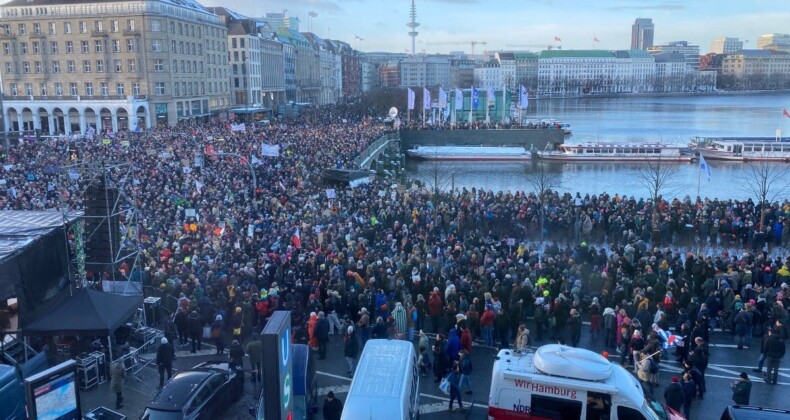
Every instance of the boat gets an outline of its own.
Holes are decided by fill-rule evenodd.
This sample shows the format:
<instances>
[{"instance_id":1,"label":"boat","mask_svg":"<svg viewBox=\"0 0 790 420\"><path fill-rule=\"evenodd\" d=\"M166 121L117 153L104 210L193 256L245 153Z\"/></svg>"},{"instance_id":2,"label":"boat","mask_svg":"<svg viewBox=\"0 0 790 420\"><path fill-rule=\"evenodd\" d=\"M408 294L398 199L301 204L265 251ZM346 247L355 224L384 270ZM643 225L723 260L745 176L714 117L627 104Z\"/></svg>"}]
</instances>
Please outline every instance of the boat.
<instances>
[{"instance_id":1,"label":"boat","mask_svg":"<svg viewBox=\"0 0 790 420\"><path fill-rule=\"evenodd\" d=\"M790 163L790 137L693 137L691 143L691 149L697 152L707 160L732 161L740 162L755 161L781 162Z\"/></svg>"},{"instance_id":2,"label":"boat","mask_svg":"<svg viewBox=\"0 0 790 420\"><path fill-rule=\"evenodd\" d=\"M451 161L525 161L530 159L530 153L525 147L493 146L417 146L405 152L410 157L419 160Z\"/></svg>"},{"instance_id":3,"label":"boat","mask_svg":"<svg viewBox=\"0 0 790 420\"><path fill-rule=\"evenodd\" d=\"M543 160L569 162L693 162L698 158L686 148L678 145L658 143L623 143L601 142L599 143L573 144L565 144L557 145L555 150L535 151L535 156Z\"/></svg>"}]
</instances>

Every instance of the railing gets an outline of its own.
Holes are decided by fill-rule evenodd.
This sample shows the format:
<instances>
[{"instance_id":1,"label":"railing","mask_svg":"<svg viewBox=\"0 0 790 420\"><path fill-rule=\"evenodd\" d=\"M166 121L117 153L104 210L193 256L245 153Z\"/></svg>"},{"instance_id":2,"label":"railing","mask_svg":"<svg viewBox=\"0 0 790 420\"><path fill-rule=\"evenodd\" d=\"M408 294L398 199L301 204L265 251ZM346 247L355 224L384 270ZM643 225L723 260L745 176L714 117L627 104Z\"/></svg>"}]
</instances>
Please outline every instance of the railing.
<instances>
[{"instance_id":1,"label":"railing","mask_svg":"<svg viewBox=\"0 0 790 420\"><path fill-rule=\"evenodd\" d=\"M387 133L383 135L377 140L368 146L354 161L356 167L362 169L366 168L369 164L370 160L386 146L388 142L395 140L399 140L399 135L396 131L391 133Z\"/></svg>"},{"instance_id":2,"label":"railing","mask_svg":"<svg viewBox=\"0 0 790 420\"><path fill-rule=\"evenodd\" d=\"M91 31L91 36L108 36L108 31L104 30L95 30Z\"/></svg>"}]
</instances>

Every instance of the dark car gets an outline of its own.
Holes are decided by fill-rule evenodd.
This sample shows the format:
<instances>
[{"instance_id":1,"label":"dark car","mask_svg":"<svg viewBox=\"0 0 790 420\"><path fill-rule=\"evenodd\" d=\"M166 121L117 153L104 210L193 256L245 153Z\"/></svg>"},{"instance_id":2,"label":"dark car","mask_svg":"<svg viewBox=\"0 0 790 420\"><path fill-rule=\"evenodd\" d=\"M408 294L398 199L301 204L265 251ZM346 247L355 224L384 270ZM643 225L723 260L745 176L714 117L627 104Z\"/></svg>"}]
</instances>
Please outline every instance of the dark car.
<instances>
[{"instance_id":1,"label":"dark car","mask_svg":"<svg viewBox=\"0 0 790 420\"><path fill-rule=\"evenodd\" d=\"M142 420L209 419L221 418L225 410L238 400L243 393L243 372L238 372L230 366L229 362L207 362L197 365L192 369L179 372L173 376L157 394L147 406L145 411L141 417Z\"/></svg>"},{"instance_id":2,"label":"dark car","mask_svg":"<svg viewBox=\"0 0 790 420\"><path fill-rule=\"evenodd\" d=\"M784 410L752 406L736 405L726 407L721 416L721 420L790 420L790 411Z\"/></svg>"}]
</instances>

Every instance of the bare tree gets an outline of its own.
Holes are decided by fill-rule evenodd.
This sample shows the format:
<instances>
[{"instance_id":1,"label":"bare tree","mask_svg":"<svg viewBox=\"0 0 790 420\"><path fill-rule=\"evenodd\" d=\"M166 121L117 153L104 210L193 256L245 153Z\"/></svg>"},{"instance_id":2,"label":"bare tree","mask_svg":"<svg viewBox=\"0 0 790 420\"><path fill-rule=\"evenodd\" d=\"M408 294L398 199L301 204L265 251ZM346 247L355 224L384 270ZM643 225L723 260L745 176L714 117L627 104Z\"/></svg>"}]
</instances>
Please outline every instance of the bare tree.
<instances>
[{"instance_id":1,"label":"bare tree","mask_svg":"<svg viewBox=\"0 0 790 420\"><path fill-rule=\"evenodd\" d=\"M438 160L438 149L434 154L434 158L430 162L428 168L424 173L420 173L419 178L422 183L431 191L432 199L436 202L440 196L441 192L454 187L453 182L454 174L449 172L444 168L440 160Z\"/></svg>"},{"instance_id":2,"label":"bare tree","mask_svg":"<svg viewBox=\"0 0 790 420\"><path fill-rule=\"evenodd\" d=\"M766 207L786 191L790 185L790 168L785 164L763 161L754 161L746 163L745 173L741 181L743 190L758 200L760 207L760 227L762 232L765 232L765 221Z\"/></svg>"},{"instance_id":3,"label":"bare tree","mask_svg":"<svg viewBox=\"0 0 790 420\"><path fill-rule=\"evenodd\" d=\"M638 170L638 175L639 181L648 191L652 204L651 224L654 243L658 240L660 229L659 201L671 182L674 174L673 168L669 166L659 158L657 161L646 160Z\"/></svg>"},{"instance_id":4,"label":"bare tree","mask_svg":"<svg viewBox=\"0 0 790 420\"><path fill-rule=\"evenodd\" d=\"M544 201L546 195L562 186L561 174L556 172L549 172L547 169L547 164L543 162L537 162L533 161L532 164L527 166L525 171L526 175L525 180L535 193L538 199L539 207L540 230L542 238L544 230L545 214Z\"/></svg>"}]
</instances>

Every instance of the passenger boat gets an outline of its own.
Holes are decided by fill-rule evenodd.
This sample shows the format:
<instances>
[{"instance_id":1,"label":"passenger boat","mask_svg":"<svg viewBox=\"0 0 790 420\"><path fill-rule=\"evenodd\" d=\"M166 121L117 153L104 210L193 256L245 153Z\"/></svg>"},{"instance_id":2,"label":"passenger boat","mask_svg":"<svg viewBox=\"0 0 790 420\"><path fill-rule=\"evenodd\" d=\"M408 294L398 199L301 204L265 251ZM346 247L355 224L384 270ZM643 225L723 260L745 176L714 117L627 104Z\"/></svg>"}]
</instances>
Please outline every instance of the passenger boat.
<instances>
[{"instance_id":1,"label":"passenger boat","mask_svg":"<svg viewBox=\"0 0 790 420\"><path fill-rule=\"evenodd\" d=\"M558 145L555 150L535 151L535 155L541 159L553 161L575 162L692 162L697 159L695 155L689 152L687 148L676 145L657 143L605 143L567 144Z\"/></svg>"},{"instance_id":2,"label":"passenger boat","mask_svg":"<svg viewBox=\"0 0 790 420\"><path fill-rule=\"evenodd\" d=\"M691 148L708 160L733 161L741 162L752 161L790 162L790 137L692 137Z\"/></svg>"},{"instance_id":3,"label":"passenger boat","mask_svg":"<svg viewBox=\"0 0 790 420\"><path fill-rule=\"evenodd\" d=\"M416 146L415 148L407 150L406 153L409 157L420 160L455 161L524 161L530 159L530 152L523 147L489 146Z\"/></svg>"}]
</instances>

